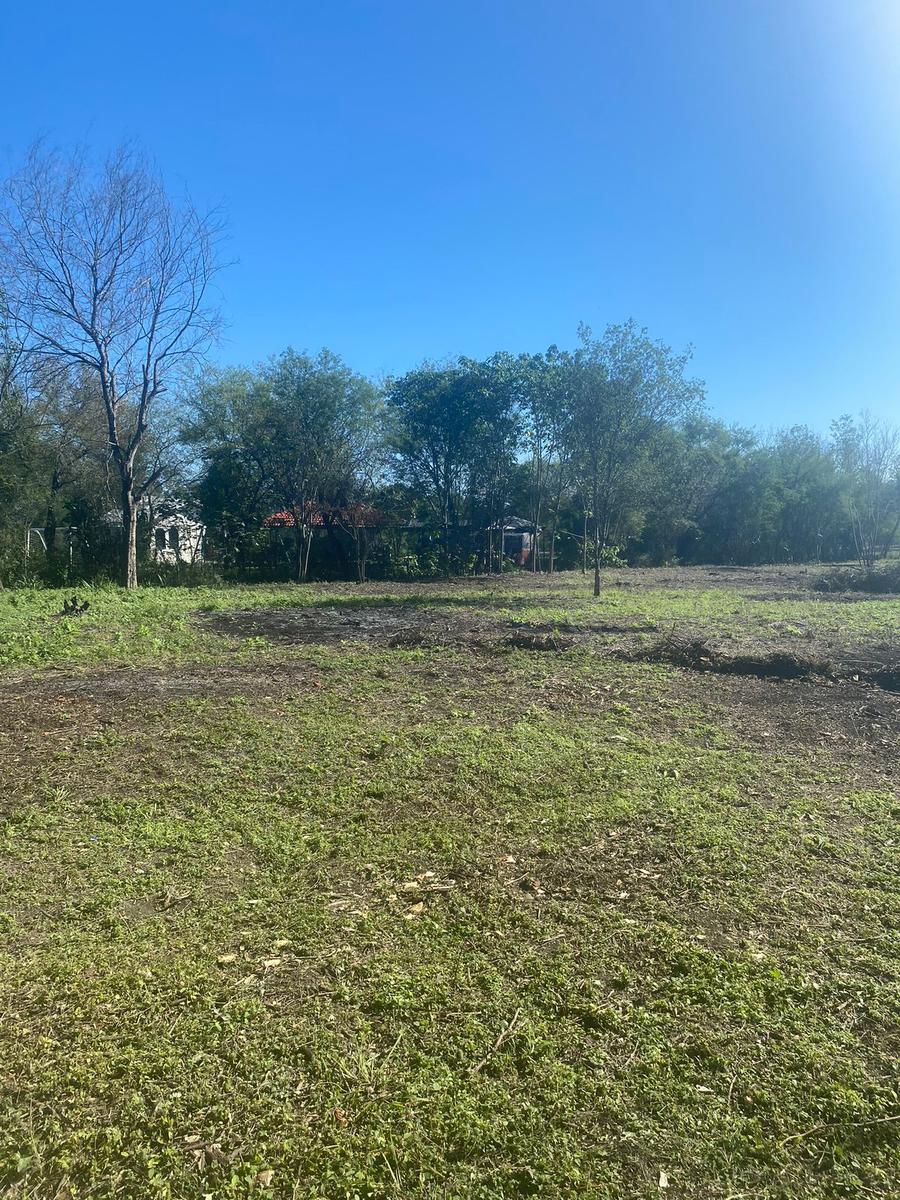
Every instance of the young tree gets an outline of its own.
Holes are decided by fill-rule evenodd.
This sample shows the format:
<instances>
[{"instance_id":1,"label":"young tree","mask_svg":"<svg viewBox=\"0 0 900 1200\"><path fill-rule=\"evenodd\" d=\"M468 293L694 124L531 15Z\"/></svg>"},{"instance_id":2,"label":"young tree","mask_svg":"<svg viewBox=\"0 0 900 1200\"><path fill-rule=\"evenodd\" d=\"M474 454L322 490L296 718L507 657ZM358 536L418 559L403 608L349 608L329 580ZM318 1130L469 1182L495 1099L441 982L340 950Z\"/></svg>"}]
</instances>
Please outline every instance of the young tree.
<instances>
[{"instance_id":1,"label":"young tree","mask_svg":"<svg viewBox=\"0 0 900 1200\"><path fill-rule=\"evenodd\" d=\"M219 267L215 251L221 224L186 201L177 204L170 199L158 174L129 147L117 150L98 171L79 153L67 159L36 146L20 172L7 181L0 219L0 289L10 326L24 353L65 370L93 373L99 388L109 453L118 481L124 544L123 582L127 588L137 587L137 519L142 498L158 479L161 466L142 467L148 437L161 397L173 390L202 356L215 336L219 317L209 298L210 284Z\"/></svg>"},{"instance_id":2,"label":"young tree","mask_svg":"<svg viewBox=\"0 0 900 1200\"><path fill-rule=\"evenodd\" d=\"M652 452L654 435L667 424L695 410L702 397L702 385L683 376L690 354L677 355L661 343L654 341L631 320L623 326L609 326L601 339L596 339L585 325L578 330L581 344L574 357L569 435L585 494L590 499L594 555L594 596L600 595L602 559L617 515L646 457Z\"/></svg>"}]
</instances>

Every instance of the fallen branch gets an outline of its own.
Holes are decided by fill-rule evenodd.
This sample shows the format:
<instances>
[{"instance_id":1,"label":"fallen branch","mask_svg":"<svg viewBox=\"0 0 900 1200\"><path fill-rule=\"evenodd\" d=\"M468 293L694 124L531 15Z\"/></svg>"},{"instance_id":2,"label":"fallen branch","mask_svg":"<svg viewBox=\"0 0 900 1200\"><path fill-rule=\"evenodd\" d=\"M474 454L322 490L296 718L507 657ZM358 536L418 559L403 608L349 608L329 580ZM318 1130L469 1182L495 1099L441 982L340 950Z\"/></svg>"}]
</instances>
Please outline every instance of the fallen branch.
<instances>
[{"instance_id":1,"label":"fallen branch","mask_svg":"<svg viewBox=\"0 0 900 1200\"><path fill-rule=\"evenodd\" d=\"M513 1035L521 1014L521 1007L517 1009L509 1023L503 1029L488 1053L485 1057L472 1067L472 1074L480 1072L481 1070L497 1052L503 1044L506 1041Z\"/></svg>"},{"instance_id":2,"label":"fallen branch","mask_svg":"<svg viewBox=\"0 0 900 1200\"><path fill-rule=\"evenodd\" d=\"M863 1128L900 1120L900 1113L890 1116L863 1121L851 1122L826 1123L814 1126L807 1130L784 1139L779 1145L783 1146L821 1131L849 1128Z\"/></svg>"}]
</instances>

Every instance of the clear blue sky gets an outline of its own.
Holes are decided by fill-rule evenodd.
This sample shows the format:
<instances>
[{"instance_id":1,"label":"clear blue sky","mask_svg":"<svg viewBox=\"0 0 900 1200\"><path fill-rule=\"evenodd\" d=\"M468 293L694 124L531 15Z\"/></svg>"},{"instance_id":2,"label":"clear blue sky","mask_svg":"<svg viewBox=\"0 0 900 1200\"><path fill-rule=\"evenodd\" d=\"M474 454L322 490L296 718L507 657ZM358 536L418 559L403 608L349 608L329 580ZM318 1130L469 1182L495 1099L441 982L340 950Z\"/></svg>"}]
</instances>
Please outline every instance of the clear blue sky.
<instances>
[{"instance_id":1,"label":"clear blue sky","mask_svg":"<svg viewBox=\"0 0 900 1200\"><path fill-rule=\"evenodd\" d=\"M331 347L358 369L376 374L401 372L423 358L571 345L579 319L597 328L632 316L671 345L695 344L695 372L707 381L710 404L721 416L761 426L807 421L823 429L832 416L863 407L900 419L900 4L893 0L381 0L59 3L7 3L0 28L3 67L0 154L14 164L37 133L62 146L81 140L102 151L124 137L138 137L174 186L187 185L197 201L223 204L230 220L230 255L239 260L221 280L229 330L218 355L224 362L252 361L284 348Z\"/></svg>"}]
</instances>

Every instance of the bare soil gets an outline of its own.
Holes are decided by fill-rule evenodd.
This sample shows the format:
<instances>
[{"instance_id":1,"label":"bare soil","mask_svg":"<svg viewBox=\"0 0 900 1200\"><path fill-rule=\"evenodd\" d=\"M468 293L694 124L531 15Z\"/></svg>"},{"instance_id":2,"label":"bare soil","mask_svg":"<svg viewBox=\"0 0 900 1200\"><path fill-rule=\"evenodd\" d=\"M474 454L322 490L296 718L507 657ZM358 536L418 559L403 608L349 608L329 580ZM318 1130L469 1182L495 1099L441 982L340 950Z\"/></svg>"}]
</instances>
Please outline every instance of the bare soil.
<instances>
[{"instance_id":1,"label":"bare soil","mask_svg":"<svg viewBox=\"0 0 900 1200\"><path fill-rule=\"evenodd\" d=\"M459 646L472 644L496 631L499 623L487 616L461 608L448 612L420 606L413 598L407 603L374 602L370 605L355 603L346 607L325 607L286 609L249 609L216 614L204 620L204 626L226 636L243 639L261 637L273 643L292 646L357 642L402 648L433 645Z\"/></svg>"}]
</instances>

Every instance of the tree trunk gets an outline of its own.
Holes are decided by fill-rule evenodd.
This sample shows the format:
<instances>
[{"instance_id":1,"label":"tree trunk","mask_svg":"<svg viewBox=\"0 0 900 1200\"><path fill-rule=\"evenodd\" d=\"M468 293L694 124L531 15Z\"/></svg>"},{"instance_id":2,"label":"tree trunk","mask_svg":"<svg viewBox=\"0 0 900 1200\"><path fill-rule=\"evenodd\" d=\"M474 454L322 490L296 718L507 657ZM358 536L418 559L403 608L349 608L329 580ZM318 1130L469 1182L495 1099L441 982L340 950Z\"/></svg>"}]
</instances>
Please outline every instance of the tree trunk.
<instances>
[{"instance_id":1,"label":"tree trunk","mask_svg":"<svg viewBox=\"0 0 900 1200\"><path fill-rule=\"evenodd\" d=\"M366 583L366 576L367 562L370 546L369 540L366 531L359 529L357 532L356 547L357 551L357 580L361 584Z\"/></svg>"},{"instance_id":2,"label":"tree trunk","mask_svg":"<svg viewBox=\"0 0 900 1200\"><path fill-rule=\"evenodd\" d=\"M126 486L123 490L123 529L125 542L124 553L124 585L126 589L131 590L138 588L137 557L137 527L138 509L130 488Z\"/></svg>"},{"instance_id":3,"label":"tree trunk","mask_svg":"<svg viewBox=\"0 0 900 1200\"><path fill-rule=\"evenodd\" d=\"M601 567L600 528L598 497L596 486L594 492L594 570L594 582L593 593L595 597L600 597L601 589L600 571Z\"/></svg>"},{"instance_id":4,"label":"tree trunk","mask_svg":"<svg viewBox=\"0 0 900 1200\"><path fill-rule=\"evenodd\" d=\"M44 539L48 563L55 557L56 541L57 528L56 515L52 505L49 504L45 515L44 528Z\"/></svg>"},{"instance_id":5,"label":"tree trunk","mask_svg":"<svg viewBox=\"0 0 900 1200\"><path fill-rule=\"evenodd\" d=\"M599 522L595 516L594 529L594 578L593 593L595 597L599 597L601 593L600 562L600 539Z\"/></svg>"},{"instance_id":6,"label":"tree trunk","mask_svg":"<svg viewBox=\"0 0 900 1200\"><path fill-rule=\"evenodd\" d=\"M44 524L44 537L47 560L49 565L55 555L57 527L56 499L62 485L59 469L55 468L52 474L50 486L50 494L47 505Z\"/></svg>"},{"instance_id":7,"label":"tree trunk","mask_svg":"<svg viewBox=\"0 0 900 1200\"><path fill-rule=\"evenodd\" d=\"M294 515L294 577L297 583L305 582L306 574L305 531L299 517Z\"/></svg>"},{"instance_id":8,"label":"tree trunk","mask_svg":"<svg viewBox=\"0 0 900 1200\"><path fill-rule=\"evenodd\" d=\"M309 528L306 532L306 540L305 551L303 559L302 574L302 581L306 582L308 577L309 561L314 530L311 524Z\"/></svg>"},{"instance_id":9,"label":"tree trunk","mask_svg":"<svg viewBox=\"0 0 900 1200\"><path fill-rule=\"evenodd\" d=\"M542 475L540 462L538 458L535 469L536 493L533 499L532 546L532 573L538 573L540 569L539 559L540 555L539 539L541 512L541 479Z\"/></svg>"}]
</instances>

